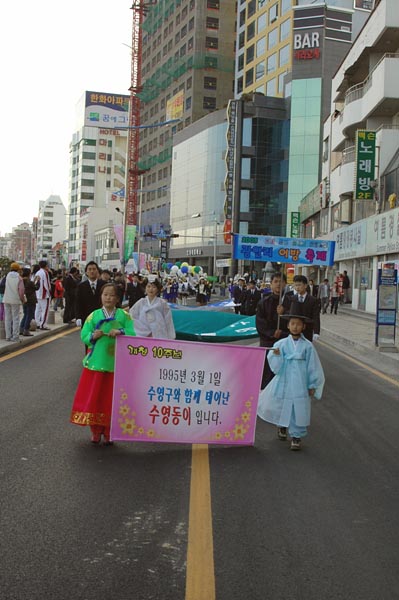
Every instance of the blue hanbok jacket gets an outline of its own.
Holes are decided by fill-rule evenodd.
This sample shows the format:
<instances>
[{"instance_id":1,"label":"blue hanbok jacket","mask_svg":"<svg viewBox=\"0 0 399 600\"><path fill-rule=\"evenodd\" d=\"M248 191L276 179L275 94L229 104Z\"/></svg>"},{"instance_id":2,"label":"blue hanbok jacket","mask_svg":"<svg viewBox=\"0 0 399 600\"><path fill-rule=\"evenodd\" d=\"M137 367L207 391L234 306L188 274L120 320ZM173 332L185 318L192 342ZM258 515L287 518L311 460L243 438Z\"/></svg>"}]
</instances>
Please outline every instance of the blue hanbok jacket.
<instances>
[{"instance_id":1,"label":"blue hanbok jacket","mask_svg":"<svg viewBox=\"0 0 399 600\"><path fill-rule=\"evenodd\" d=\"M311 408L311 398L309 394L309 389L315 389L315 398L320 400L325 380L323 370L316 350L313 344L302 335L298 341L294 341L291 335L275 343L273 348L280 348L280 355L275 355L272 348L268 353L267 358L271 369L276 375L260 394L258 406L258 416L264 420L283 427L289 427L293 406L295 411L295 421L298 426L306 426L310 424Z\"/></svg>"}]
</instances>

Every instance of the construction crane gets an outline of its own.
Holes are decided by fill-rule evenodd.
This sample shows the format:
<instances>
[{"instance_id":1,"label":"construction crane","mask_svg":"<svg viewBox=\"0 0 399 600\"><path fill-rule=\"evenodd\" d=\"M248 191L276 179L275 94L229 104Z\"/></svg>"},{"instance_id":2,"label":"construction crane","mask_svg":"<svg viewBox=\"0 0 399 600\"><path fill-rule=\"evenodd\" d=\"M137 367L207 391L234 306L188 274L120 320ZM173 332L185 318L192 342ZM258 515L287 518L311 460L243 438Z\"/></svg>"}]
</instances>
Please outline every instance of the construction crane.
<instances>
[{"instance_id":1,"label":"construction crane","mask_svg":"<svg viewBox=\"0 0 399 600\"><path fill-rule=\"evenodd\" d=\"M138 190L139 186L139 178L142 172L138 168L139 153L140 119L140 101L139 94L142 88L142 25L149 3L142 0L134 0L131 8L133 16L132 23L132 42L131 47L132 51L131 70L130 100L129 111L128 145L127 158L127 185L125 215L125 225L137 225Z\"/></svg>"}]
</instances>

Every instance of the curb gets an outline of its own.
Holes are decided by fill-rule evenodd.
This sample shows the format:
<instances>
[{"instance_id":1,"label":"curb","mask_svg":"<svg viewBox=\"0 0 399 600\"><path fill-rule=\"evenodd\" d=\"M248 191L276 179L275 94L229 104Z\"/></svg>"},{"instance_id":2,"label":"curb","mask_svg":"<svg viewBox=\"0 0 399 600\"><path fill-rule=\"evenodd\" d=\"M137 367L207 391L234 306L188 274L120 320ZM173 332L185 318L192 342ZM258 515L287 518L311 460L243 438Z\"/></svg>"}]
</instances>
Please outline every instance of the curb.
<instances>
[{"instance_id":1,"label":"curb","mask_svg":"<svg viewBox=\"0 0 399 600\"><path fill-rule=\"evenodd\" d=\"M19 342L15 342L11 343L7 342L7 345L0 347L0 356L6 355L11 353L22 348L32 345L38 341L54 335L60 332L71 328L72 326L68 324L64 324L56 327L49 331L44 331L37 334L33 337L29 337L25 339L21 339ZM78 330L80 329L75 326L73 326Z\"/></svg>"}]
</instances>

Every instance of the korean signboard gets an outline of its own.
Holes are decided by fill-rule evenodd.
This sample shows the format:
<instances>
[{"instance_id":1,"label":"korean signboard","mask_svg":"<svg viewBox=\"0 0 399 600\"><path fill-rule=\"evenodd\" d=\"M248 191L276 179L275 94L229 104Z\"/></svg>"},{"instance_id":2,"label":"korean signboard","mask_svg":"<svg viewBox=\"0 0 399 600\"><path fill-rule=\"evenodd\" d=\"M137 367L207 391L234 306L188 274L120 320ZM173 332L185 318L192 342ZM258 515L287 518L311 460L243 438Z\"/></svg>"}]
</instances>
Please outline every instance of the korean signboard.
<instances>
[{"instance_id":1,"label":"korean signboard","mask_svg":"<svg viewBox=\"0 0 399 600\"><path fill-rule=\"evenodd\" d=\"M355 179L355 194L354 199L359 200L372 200L374 197L374 190L373 186L375 178L376 139L375 131L357 130L356 137L356 156Z\"/></svg>"},{"instance_id":2,"label":"korean signboard","mask_svg":"<svg viewBox=\"0 0 399 600\"><path fill-rule=\"evenodd\" d=\"M111 435L112 440L181 443L202 443L244 445L253 445L254 440L258 399L265 356L264 348L238 346L123 336L117 339Z\"/></svg>"},{"instance_id":3,"label":"korean signboard","mask_svg":"<svg viewBox=\"0 0 399 600\"><path fill-rule=\"evenodd\" d=\"M106 93L87 91L85 95L85 120L84 125L91 127L105 127L110 128L127 127L129 119L128 113L129 109L129 96Z\"/></svg>"},{"instance_id":4,"label":"korean signboard","mask_svg":"<svg viewBox=\"0 0 399 600\"><path fill-rule=\"evenodd\" d=\"M261 261L282 262L295 264L332 266L334 263L334 256L335 242L326 240L295 238L283 238L270 236L244 235L234 235L233 255L234 259Z\"/></svg>"},{"instance_id":5,"label":"korean signboard","mask_svg":"<svg viewBox=\"0 0 399 600\"><path fill-rule=\"evenodd\" d=\"M231 226L233 215L234 189L235 167L236 142L237 128L237 101L230 100L227 108L228 128L226 133L227 143L227 149L225 161L226 165L225 190L224 214L225 218L224 229L224 243L231 243Z\"/></svg>"},{"instance_id":6,"label":"korean signboard","mask_svg":"<svg viewBox=\"0 0 399 600\"><path fill-rule=\"evenodd\" d=\"M166 121L170 120L179 119L183 116L184 110L184 91L181 91L176 94L169 100L167 101L166 106Z\"/></svg>"},{"instance_id":7,"label":"korean signboard","mask_svg":"<svg viewBox=\"0 0 399 600\"><path fill-rule=\"evenodd\" d=\"M298 212L291 212L291 237L294 238L298 238L299 236L300 222L300 213Z\"/></svg>"},{"instance_id":8,"label":"korean signboard","mask_svg":"<svg viewBox=\"0 0 399 600\"><path fill-rule=\"evenodd\" d=\"M376 332L375 342L377 346L390 346L395 344L396 326L396 320L398 292L398 264L393 263L379 263L378 267L377 288Z\"/></svg>"}]
</instances>

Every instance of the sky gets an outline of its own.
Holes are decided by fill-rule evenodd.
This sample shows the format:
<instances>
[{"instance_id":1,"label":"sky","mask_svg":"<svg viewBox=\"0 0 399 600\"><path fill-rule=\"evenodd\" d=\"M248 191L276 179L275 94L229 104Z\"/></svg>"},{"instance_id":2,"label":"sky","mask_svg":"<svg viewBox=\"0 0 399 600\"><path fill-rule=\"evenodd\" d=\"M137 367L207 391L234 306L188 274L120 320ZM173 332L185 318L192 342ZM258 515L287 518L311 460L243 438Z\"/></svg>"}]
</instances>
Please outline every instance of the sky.
<instances>
[{"instance_id":1,"label":"sky","mask_svg":"<svg viewBox=\"0 0 399 600\"><path fill-rule=\"evenodd\" d=\"M131 0L68 0L64 3L57 0L19 0L2 3L0 10L2 25L0 48L2 59L2 92L0 96L0 106L2 121L2 133L0 147L0 163L2 167L2 192L0 198L0 235L11 232L12 227L24 222L30 223L37 214L40 200L45 200L52 194L60 196L67 209L68 201L69 145L74 131L75 117L75 106L85 90L126 94L130 85L132 22Z\"/></svg>"}]
</instances>

